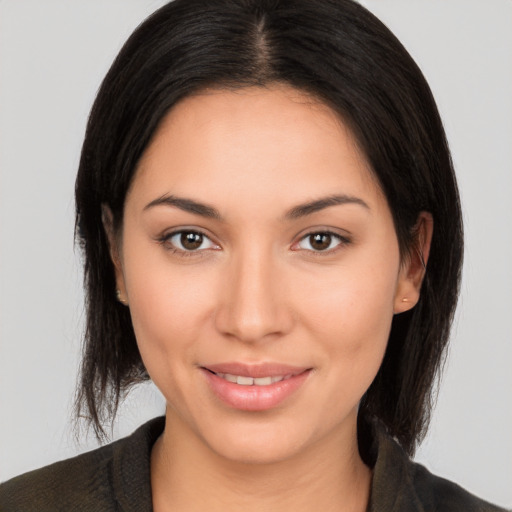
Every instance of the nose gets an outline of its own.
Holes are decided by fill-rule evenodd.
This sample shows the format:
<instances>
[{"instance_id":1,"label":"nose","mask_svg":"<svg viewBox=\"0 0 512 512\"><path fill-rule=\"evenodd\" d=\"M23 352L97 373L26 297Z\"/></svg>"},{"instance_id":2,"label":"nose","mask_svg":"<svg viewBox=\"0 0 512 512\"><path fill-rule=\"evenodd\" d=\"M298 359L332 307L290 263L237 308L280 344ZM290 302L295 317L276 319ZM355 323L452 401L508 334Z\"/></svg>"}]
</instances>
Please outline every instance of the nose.
<instances>
[{"instance_id":1,"label":"nose","mask_svg":"<svg viewBox=\"0 0 512 512\"><path fill-rule=\"evenodd\" d=\"M293 316L287 303L286 285L283 273L268 252L249 250L231 260L222 285L222 291L215 318L217 329L225 335L233 337L244 343L255 343L278 338L291 330L293 322Z\"/></svg>"}]
</instances>

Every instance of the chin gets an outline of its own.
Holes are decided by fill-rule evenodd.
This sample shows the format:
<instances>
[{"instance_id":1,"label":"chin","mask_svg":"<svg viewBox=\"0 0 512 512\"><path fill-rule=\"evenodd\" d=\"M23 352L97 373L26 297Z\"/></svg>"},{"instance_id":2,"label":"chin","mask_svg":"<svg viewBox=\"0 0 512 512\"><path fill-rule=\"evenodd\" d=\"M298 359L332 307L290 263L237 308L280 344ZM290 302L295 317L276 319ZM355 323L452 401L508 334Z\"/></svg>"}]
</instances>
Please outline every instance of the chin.
<instances>
[{"instance_id":1,"label":"chin","mask_svg":"<svg viewBox=\"0 0 512 512\"><path fill-rule=\"evenodd\" d=\"M281 425L275 425L266 429L260 429L256 432L250 430L226 433L222 436L212 435L207 439L203 439L217 456L233 463L261 465L277 465L284 462L294 460L299 463L301 459L312 460L315 455L321 454L325 456L331 451L333 446L338 446L341 453L344 447L350 450L357 449L357 442L351 435L347 440L345 426L336 425L332 428L315 428L305 422L298 425L296 421L291 428L281 428ZM354 439L356 444L351 444Z\"/></svg>"},{"instance_id":2,"label":"chin","mask_svg":"<svg viewBox=\"0 0 512 512\"><path fill-rule=\"evenodd\" d=\"M235 463L260 465L267 465L276 464L292 458L300 453L302 447L300 443L294 444L289 438L286 442L281 436L275 436L275 439L269 439L270 436L263 436L259 439L249 439L241 437L234 439L224 440L228 442L219 443L211 442L210 446L218 456Z\"/></svg>"},{"instance_id":3,"label":"chin","mask_svg":"<svg viewBox=\"0 0 512 512\"><path fill-rule=\"evenodd\" d=\"M299 456L307 450L309 446L315 444L320 433L315 431L312 425L308 425L307 421L301 422L294 421L290 418L276 418L262 414L259 418L252 415L237 421L231 421L226 423L213 431L209 429L202 432L202 440L214 453L227 460L240 463L264 465L275 464Z\"/></svg>"}]
</instances>

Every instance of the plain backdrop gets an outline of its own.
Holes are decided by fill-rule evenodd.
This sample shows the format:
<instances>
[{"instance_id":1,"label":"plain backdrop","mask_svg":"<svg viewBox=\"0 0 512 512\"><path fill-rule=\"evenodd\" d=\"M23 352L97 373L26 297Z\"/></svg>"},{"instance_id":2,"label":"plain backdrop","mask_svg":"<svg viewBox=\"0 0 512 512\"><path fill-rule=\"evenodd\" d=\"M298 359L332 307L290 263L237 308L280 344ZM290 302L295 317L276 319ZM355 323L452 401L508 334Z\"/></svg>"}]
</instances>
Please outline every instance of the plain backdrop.
<instances>
[{"instance_id":1,"label":"plain backdrop","mask_svg":"<svg viewBox=\"0 0 512 512\"><path fill-rule=\"evenodd\" d=\"M161 0L0 0L0 480L97 446L90 437L75 441L70 419L83 319L80 256L73 246L73 186L87 114L103 75L128 35L150 13L165 2ZM484 498L505 506L512 506L512 6L511 0L369 0L362 2L394 31L422 68L434 92L445 123L460 184L466 227L466 248L462 295L437 405L430 431L416 458L437 473L451 479ZM114 427L114 437L126 435L145 420L164 411L163 399L151 385L145 385L129 396Z\"/></svg>"}]
</instances>

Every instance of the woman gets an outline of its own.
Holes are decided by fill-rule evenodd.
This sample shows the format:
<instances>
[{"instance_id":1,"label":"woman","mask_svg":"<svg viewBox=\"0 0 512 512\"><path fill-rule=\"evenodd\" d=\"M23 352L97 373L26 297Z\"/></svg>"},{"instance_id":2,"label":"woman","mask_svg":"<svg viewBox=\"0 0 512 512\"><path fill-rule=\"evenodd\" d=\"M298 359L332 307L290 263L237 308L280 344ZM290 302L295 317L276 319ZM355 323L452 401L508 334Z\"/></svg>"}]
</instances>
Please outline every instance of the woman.
<instances>
[{"instance_id":1,"label":"woman","mask_svg":"<svg viewBox=\"0 0 512 512\"><path fill-rule=\"evenodd\" d=\"M408 461L427 426L432 384L443 355L457 296L462 252L462 230L457 189L442 126L428 86L402 46L374 17L352 1L176 1L158 11L131 36L107 75L91 113L76 186L77 235L84 248L88 315L79 406L101 435L103 422L116 410L120 393L149 376L167 399L166 417L145 425L131 437L82 456L15 479L2 486L0 505L8 509L157 510L236 509L417 510L498 510Z\"/></svg>"}]
</instances>

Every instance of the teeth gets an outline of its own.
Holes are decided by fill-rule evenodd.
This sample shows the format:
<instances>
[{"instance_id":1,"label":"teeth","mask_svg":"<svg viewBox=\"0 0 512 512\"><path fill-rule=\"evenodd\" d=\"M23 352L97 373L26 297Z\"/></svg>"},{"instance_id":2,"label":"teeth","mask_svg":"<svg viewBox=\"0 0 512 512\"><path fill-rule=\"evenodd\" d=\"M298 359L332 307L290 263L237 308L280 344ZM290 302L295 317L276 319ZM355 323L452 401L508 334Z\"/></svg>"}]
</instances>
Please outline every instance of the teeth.
<instances>
[{"instance_id":1,"label":"teeth","mask_svg":"<svg viewBox=\"0 0 512 512\"><path fill-rule=\"evenodd\" d=\"M247 385L245 386L253 385L254 383L254 379L250 377L241 376L237 376L236 379L236 383L240 385Z\"/></svg>"},{"instance_id":2,"label":"teeth","mask_svg":"<svg viewBox=\"0 0 512 512\"><path fill-rule=\"evenodd\" d=\"M279 376L270 376L258 378L254 378L250 377L227 374L218 373L217 375L231 383L235 383L239 385L249 386L253 385L260 386L267 386L274 383L289 379L293 375Z\"/></svg>"},{"instance_id":3,"label":"teeth","mask_svg":"<svg viewBox=\"0 0 512 512\"><path fill-rule=\"evenodd\" d=\"M272 382L272 378L270 377L265 377L263 378L254 378L254 383L255 385L264 386L270 385Z\"/></svg>"}]
</instances>

